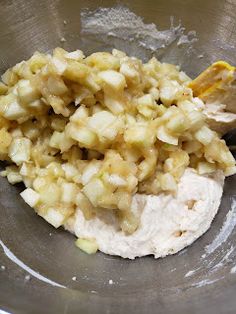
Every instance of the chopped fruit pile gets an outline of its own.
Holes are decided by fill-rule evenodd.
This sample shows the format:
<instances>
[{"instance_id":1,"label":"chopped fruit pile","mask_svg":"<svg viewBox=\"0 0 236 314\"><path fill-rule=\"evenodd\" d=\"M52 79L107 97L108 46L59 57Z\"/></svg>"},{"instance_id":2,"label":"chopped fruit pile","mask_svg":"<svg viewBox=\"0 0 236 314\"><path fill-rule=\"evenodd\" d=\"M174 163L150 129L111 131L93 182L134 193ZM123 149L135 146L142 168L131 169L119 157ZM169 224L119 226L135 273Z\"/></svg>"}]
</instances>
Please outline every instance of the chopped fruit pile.
<instances>
[{"instance_id":1,"label":"chopped fruit pile","mask_svg":"<svg viewBox=\"0 0 236 314\"><path fill-rule=\"evenodd\" d=\"M20 195L41 216L55 227L63 225L69 217L73 215L77 206L81 209L86 219L92 218L100 210L110 210L118 217L121 229L128 234L132 233L138 228L139 220L130 209L134 193L155 194L162 192L175 193L178 182L187 167L191 167L197 170L199 174L208 174L222 168L226 176L235 173L235 161L224 141L207 125L203 111L205 105L201 100L193 96L192 89L187 86L192 80L176 66L160 62L153 58L145 63L120 51L114 49L112 53L104 52L94 53L86 58L81 51L68 52L60 48L56 48L51 55L37 52L27 61L21 62L4 73L0 85L0 159L8 162L6 168L1 174L6 177L10 183L24 182L26 188ZM89 246L88 250L97 250L92 244L81 241L78 246Z\"/></svg>"}]
</instances>

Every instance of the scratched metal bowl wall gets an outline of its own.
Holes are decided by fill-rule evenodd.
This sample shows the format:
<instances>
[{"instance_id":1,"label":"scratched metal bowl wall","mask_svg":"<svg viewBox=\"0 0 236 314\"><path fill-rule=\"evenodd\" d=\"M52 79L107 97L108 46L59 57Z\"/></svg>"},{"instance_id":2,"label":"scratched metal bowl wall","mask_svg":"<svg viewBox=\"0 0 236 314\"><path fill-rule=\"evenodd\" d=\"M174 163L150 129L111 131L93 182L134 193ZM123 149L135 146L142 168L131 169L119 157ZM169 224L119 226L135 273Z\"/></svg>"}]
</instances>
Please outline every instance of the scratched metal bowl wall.
<instances>
[{"instance_id":1,"label":"scratched metal bowl wall","mask_svg":"<svg viewBox=\"0 0 236 314\"><path fill-rule=\"evenodd\" d=\"M20 186L14 187L9 185L5 179L0 179L0 310L12 313L161 313L169 314L174 313L236 313L235 289L236 285L235 252L236 236L234 229L236 222L236 209L233 205L235 195L236 177L230 177L226 182L220 210L209 231L190 247L176 255L157 260L151 257L141 258L131 261L99 254L89 256L75 248L73 236L62 230L55 230L35 214L19 197ZM48 51L61 44L61 38L65 38L64 47L69 50L80 48L88 52L108 48L110 43L102 44L95 40L86 41L86 36L80 34L80 12L86 8L93 10L100 6L109 7L116 5L116 1L78 1L66 0L46 1L0 0L0 73L15 63L27 58L36 50ZM194 44L195 48L194 53L188 57L184 68L189 75L195 76L211 62L222 58L236 65L236 57L234 47L236 43L236 1L209 0L131 1L124 2L133 13L144 18L145 23L156 23L160 29L167 29L170 24L170 16L174 16L175 22L180 20L186 31L195 30L199 40ZM127 41L126 50L130 48ZM125 4L119 0L119 5ZM198 58L199 54L205 57Z\"/></svg>"}]
</instances>

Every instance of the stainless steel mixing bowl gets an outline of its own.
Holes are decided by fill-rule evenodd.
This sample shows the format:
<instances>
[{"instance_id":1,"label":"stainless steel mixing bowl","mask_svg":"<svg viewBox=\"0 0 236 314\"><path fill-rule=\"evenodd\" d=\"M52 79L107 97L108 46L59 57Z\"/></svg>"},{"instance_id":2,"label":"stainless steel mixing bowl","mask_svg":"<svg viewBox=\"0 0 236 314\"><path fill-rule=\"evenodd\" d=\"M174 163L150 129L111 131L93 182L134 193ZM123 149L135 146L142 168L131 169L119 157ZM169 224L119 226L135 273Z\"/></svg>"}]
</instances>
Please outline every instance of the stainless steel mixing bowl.
<instances>
[{"instance_id":1,"label":"stainless steel mixing bowl","mask_svg":"<svg viewBox=\"0 0 236 314\"><path fill-rule=\"evenodd\" d=\"M236 212L232 206L235 195L236 177L230 177L226 182L221 208L210 230L200 239L189 248L174 256L156 260L151 257L141 258L132 261L104 255L100 253L90 256L79 251L74 244L74 237L63 230L55 230L35 214L20 198L18 193L21 188L10 186L5 179L0 179L0 306L0 313L56 313L181 313L236 313L235 289L236 285L235 262L235 252L236 236L234 229ZM29 57L35 50L48 51L59 45L62 37L67 40L62 44L69 50L81 48L86 52L111 48L111 42L99 43L94 39L89 41L80 32L80 11L86 8L93 10L100 6L109 7L116 5L116 1L40 0L23 1L0 0L0 72L19 61ZM193 77L214 60L224 59L236 65L236 56L234 46L236 42L236 0L170 0L120 1L119 5L125 4L136 14L144 18L145 23L156 23L161 30L169 28L170 16L174 16L176 21L180 20L187 31L195 30L199 39L195 44L195 53L185 58L184 69ZM125 48L129 53L131 45L127 42ZM176 63L181 55L176 53ZM118 41L115 48L120 48ZM205 57L198 58L199 53ZM58 287L58 283L66 288Z\"/></svg>"}]
</instances>

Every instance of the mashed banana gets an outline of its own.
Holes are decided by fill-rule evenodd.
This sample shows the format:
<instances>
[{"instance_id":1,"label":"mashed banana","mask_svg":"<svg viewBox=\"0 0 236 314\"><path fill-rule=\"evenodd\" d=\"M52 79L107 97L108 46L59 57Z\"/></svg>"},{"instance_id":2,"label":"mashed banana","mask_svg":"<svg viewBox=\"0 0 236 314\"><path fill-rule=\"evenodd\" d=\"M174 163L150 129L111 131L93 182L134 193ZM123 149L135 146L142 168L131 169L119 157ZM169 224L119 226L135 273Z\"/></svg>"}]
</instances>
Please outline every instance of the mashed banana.
<instances>
[{"instance_id":1,"label":"mashed banana","mask_svg":"<svg viewBox=\"0 0 236 314\"><path fill-rule=\"evenodd\" d=\"M23 61L4 73L0 85L0 159L9 162L2 174L13 184L24 181L26 188L20 195L41 216L56 228L69 222L79 215L83 215L85 223L91 222L105 211L114 218L124 237L137 233L142 219L141 211L132 211L132 202L136 194L153 195L164 194L173 198L177 197L179 183L187 168L193 168L197 174L211 176L220 171L226 176L236 173L235 161L228 148L217 132L211 130L206 120L204 103L194 96L188 85L191 79L176 66L160 62L154 58L146 63L115 49L111 52L98 52L87 57L80 51L69 52L57 47L50 56L36 52L28 61ZM91 240L79 241L80 248L90 244L88 251L94 252L94 246Z\"/></svg>"}]
</instances>

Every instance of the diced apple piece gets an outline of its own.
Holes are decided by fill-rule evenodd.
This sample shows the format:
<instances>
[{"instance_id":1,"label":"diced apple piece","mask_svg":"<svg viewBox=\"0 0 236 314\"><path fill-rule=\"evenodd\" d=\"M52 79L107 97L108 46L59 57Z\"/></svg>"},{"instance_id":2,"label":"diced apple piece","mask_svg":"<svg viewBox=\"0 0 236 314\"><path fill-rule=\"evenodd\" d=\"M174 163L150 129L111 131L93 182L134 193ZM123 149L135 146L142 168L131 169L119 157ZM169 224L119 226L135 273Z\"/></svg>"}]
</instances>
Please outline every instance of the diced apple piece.
<instances>
[{"instance_id":1,"label":"diced apple piece","mask_svg":"<svg viewBox=\"0 0 236 314\"><path fill-rule=\"evenodd\" d=\"M95 113L93 116L88 119L88 126L92 129L100 136L107 138L110 140L114 140L118 132L119 131L123 124L121 119L115 117L114 115L107 111L102 111Z\"/></svg>"},{"instance_id":2,"label":"diced apple piece","mask_svg":"<svg viewBox=\"0 0 236 314\"><path fill-rule=\"evenodd\" d=\"M149 126L136 124L136 125L131 126L126 130L124 134L124 138L125 142L138 147L147 147L151 145L155 142L155 136L151 130L150 131L148 127Z\"/></svg>"},{"instance_id":3,"label":"diced apple piece","mask_svg":"<svg viewBox=\"0 0 236 314\"><path fill-rule=\"evenodd\" d=\"M28 163L23 163L20 168L20 172L19 170L20 175L25 176L31 177L34 176L35 172L34 166L32 164Z\"/></svg>"},{"instance_id":4,"label":"diced apple piece","mask_svg":"<svg viewBox=\"0 0 236 314\"><path fill-rule=\"evenodd\" d=\"M64 170L66 179L68 180L72 180L73 178L73 177L77 176L79 172L78 171L76 167L69 163L64 163L66 164L62 164L62 169Z\"/></svg>"},{"instance_id":5,"label":"diced apple piece","mask_svg":"<svg viewBox=\"0 0 236 314\"><path fill-rule=\"evenodd\" d=\"M15 120L25 117L23 118L27 118L27 116L28 112L16 101L10 104L9 105L3 115L6 118L10 120Z\"/></svg>"},{"instance_id":6,"label":"diced apple piece","mask_svg":"<svg viewBox=\"0 0 236 314\"><path fill-rule=\"evenodd\" d=\"M92 148L97 142L98 141L97 138L96 134L91 130L85 127L78 127L74 125L70 125L70 127L68 131L71 138L79 142L79 145L82 147Z\"/></svg>"},{"instance_id":7,"label":"diced apple piece","mask_svg":"<svg viewBox=\"0 0 236 314\"><path fill-rule=\"evenodd\" d=\"M9 156L13 162L14 162L18 165L24 162L25 162L29 161L30 157L31 149L31 142L29 139L25 138L16 138L14 139L13 139L9 148Z\"/></svg>"},{"instance_id":8,"label":"diced apple piece","mask_svg":"<svg viewBox=\"0 0 236 314\"><path fill-rule=\"evenodd\" d=\"M99 135L103 138L109 141L114 141L118 134L118 133L122 133L122 131L124 127L123 119L119 117L114 121L115 122L106 127L108 128L104 128L101 130Z\"/></svg>"},{"instance_id":9,"label":"diced apple piece","mask_svg":"<svg viewBox=\"0 0 236 314\"><path fill-rule=\"evenodd\" d=\"M41 69L42 67L46 65L49 60L48 56L44 54L37 52L35 52L32 57L28 60L28 62L30 69L33 73L35 73Z\"/></svg>"},{"instance_id":10,"label":"diced apple piece","mask_svg":"<svg viewBox=\"0 0 236 314\"><path fill-rule=\"evenodd\" d=\"M123 215L121 223L121 227L122 231L126 233L127 234L131 234L135 232L139 225L139 221L138 217L132 212L127 210L125 211L123 211Z\"/></svg>"},{"instance_id":11,"label":"diced apple piece","mask_svg":"<svg viewBox=\"0 0 236 314\"><path fill-rule=\"evenodd\" d=\"M80 50L74 50L76 51L69 52L65 54L65 58L67 59L71 59L74 60L79 61L85 58L85 57L82 51Z\"/></svg>"},{"instance_id":12,"label":"diced apple piece","mask_svg":"<svg viewBox=\"0 0 236 314\"><path fill-rule=\"evenodd\" d=\"M139 83L140 79L140 77L139 73L132 62L127 62L127 61L122 63L120 69L120 73L121 73L129 80L134 83Z\"/></svg>"},{"instance_id":13,"label":"diced apple piece","mask_svg":"<svg viewBox=\"0 0 236 314\"><path fill-rule=\"evenodd\" d=\"M96 67L98 69L102 71L105 70L118 70L120 65L120 62L118 58L107 52L97 52L92 54L88 57L85 60L88 65L92 67Z\"/></svg>"},{"instance_id":14,"label":"diced apple piece","mask_svg":"<svg viewBox=\"0 0 236 314\"><path fill-rule=\"evenodd\" d=\"M10 172L9 174L8 172L7 178L9 183L15 185L13 184L19 183L23 181L22 176L17 172Z\"/></svg>"},{"instance_id":15,"label":"diced apple piece","mask_svg":"<svg viewBox=\"0 0 236 314\"><path fill-rule=\"evenodd\" d=\"M229 150L224 140L221 140L217 138L215 138L210 144L205 147L205 154L204 154L207 161L212 162L216 161L216 162L220 163L222 168L232 167L235 166L235 160L232 154Z\"/></svg>"},{"instance_id":16,"label":"diced apple piece","mask_svg":"<svg viewBox=\"0 0 236 314\"><path fill-rule=\"evenodd\" d=\"M99 73L99 76L103 81L106 85L115 91L121 91L125 88L126 84L125 77L120 73L113 70L106 70L108 71L103 71Z\"/></svg>"},{"instance_id":17,"label":"diced apple piece","mask_svg":"<svg viewBox=\"0 0 236 314\"><path fill-rule=\"evenodd\" d=\"M191 79L185 72L181 71L179 73L179 80L184 83L187 83L191 81Z\"/></svg>"},{"instance_id":18,"label":"diced apple piece","mask_svg":"<svg viewBox=\"0 0 236 314\"><path fill-rule=\"evenodd\" d=\"M47 168L50 174L51 175L56 178L61 177L63 177L65 174L64 170L62 168L61 164L58 162L52 162L45 168Z\"/></svg>"},{"instance_id":19,"label":"diced apple piece","mask_svg":"<svg viewBox=\"0 0 236 314\"><path fill-rule=\"evenodd\" d=\"M23 133L21 129L18 127L14 129L13 129L10 134L11 134L12 138L19 138L23 137Z\"/></svg>"},{"instance_id":20,"label":"diced apple piece","mask_svg":"<svg viewBox=\"0 0 236 314\"><path fill-rule=\"evenodd\" d=\"M132 196L128 193L123 191L121 192L116 192L116 195L115 193L117 200L117 206L120 210L125 211L129 211L131 207L132 201Z\"/></svg>"},{"instance_id":21,"label":"diced apple piece","mask_svg":"<svg viewBox=\"0 0 236 314\"><path fill-rule=\"evenodd\" d=\"M183 100L185 101L179 101L177 104L179 108L187 114L193 111L197 110L197 106L193 103L187 100Z\"/></svg>"},{"instance_id":22,"label":"diced apple piece","mask_svg":"<svg viewBox=\"0 0 236 314\"><path fill-rule=\"evenodd\" d=\"M157 137L160 141L170 144L174 145L178 145L178 137L171 135L167 130L164 125L162 125L158 127L157 132Z\"/></svg>"},{"instance_id":23,"label":"diced apple piece","mask_svg":"<svg viewBox=\"0 0 236 314\"><path fill-rule=\"evenodd\" d=\"M195 110L194 111L188 112L187 117L187 119L190 123L190 125L189 129L193 131L200 128L202 125L203 127L204 121L204 117L202 113Z\"/></svg>"},{"instance_id":24,"label":"diced apple piece","mask_svg":"<svg viewBox=\"0 0 236 314\"><path fill-rule=\"evenodd\" d=\"M46 85L50 94L58 96L60 96L68 92L68 89L64 82L60 77L56 77L50 76L47 81L47 85Z\"/></svg>"},{"instance_id":25,"label":"diced apple piece","mask_svg":"<svg viewBox=\"0 0 236 314\"><path fill-rule=\"evenodd\" d=\"M151 94L147 94L143 96L139 98L138 97L137 103L138 101L137 107L138 111L144 116L147 118L151 118L156 116L157 112L156 110L157 106L152 95Z\"/></svg>"},{"instance_id":26,"label":"diced apple piece","mask_svg":"<svg viewBox=\"0 0 236 314\"><path fill-rule=\"evenodd\" d=\"M40 197L39 193L35 192L33 189L29 188L26 189L22 192L20 194L21 196L28 205L34 208L37 204L40 198Z\"/></svg>"},{"instance_id":27,"label":"diced apple piece","mask_svg":"<svg viewBox=\"0 0 236 314\"><path fill-rule=\"evenodd\" d=\"M27 112L25 108L20 105L17 100L15 95L11 94L7 94L9 95L3 96L0 99L0 111L5 118L9 120L16 120L23 117L27 117L28 112Z\"/></svg>"},{"instance_id":28,"label":"diced apple piece","mask_svg":"<svg viewBox=\"0 0 236 314\"><path fill-rule=\"evenodd\" d=\"M97 113L96 113L92 116L89 118L88 122L88 126L93 129L98 131L98 132L102 129L108 127L108 125L109 125L115 122L116 118L113 114L107 111L101 111Z\"/></svg>"},{"instance_id":29,"label":"diced apple piece","mask_svg":"<svg viewBox=\"0 0 236 314\"><path fill-rule=\"evenodd\" d=\"M108 182L112 185L116 187L125 187L127 185L127 181L123 178L120 176L116 174L112 174L108 176Z\"/></svg>"},{"instance_id":30,"label":"diced apple piece","mask_svg":"<svg viewBox=\"0 0 236 314\"><path fill-rule=\"evenodd\" d=\"M160 96L160 93L158 88L154 87L150 88L149 92L152 96L154 100L158 101Z\"/></svg>"},{"instance_id":31,"label":"diced apple piece","mask_svg":"<svg viewBox=\"0 0 236 314\"><path fill-rule=\"evenodd\" d=\"M17 64L13 67L13 71L20 77L18 78L25 79L30 79L32 77L32 73L30 69L29 65L27 61L23 61Z\"/></svg>"},{"instance_id":32,"label":"diced apple piece","mask_svg":"<svg viewBox=\"0 0 236 314\"><path fill-rule=\"evenodd\" d=\"M126 54L122 51L115 49L112 50L112 55L120 59L124 58L125 56L126 58Z\"/></svg>"},{"instance_id":33,"label":"diced apple piece","mask_svg":"<svg viewBox=\"0 0 236 314\"><path fill-rule=\"evenodd\" d=\"M202 144L195 140L194 140L192 141L191 141L183 143L183 147L182 145L183 150L184 150L189 154L196 152L201 149L202 149Z\"/></svg>"},{"instance_id":34,"label":"diced apple piece","mask_svg":"<svg viewBox=\"0 0 236 314\"><path fill-rule=\"evenodd\" d=\"M70 121L77 122L81 121L85 121L88 117L89 116L89 112L88 108L87 108L83 105L81 105L74 113L70 118Z\"/></svg>"},{"instance_id":35,"label":"diced apple piece","mask_svg":"<svg viewBox=\"0 0 236 314\"><path fill-rule=\"evenodd\" d=\"M184 114L179 113L170 118L170 119L166 125L167 129L173 134L180 134L184 132L187 128L187 122L185 118Z\"/></svg>"},{"instance_id":36,"label":"diced apple piece","mask_svg":"<svg viewBox=\"0 0 236 314\"><path fill-rule=\"evenodd\" d=\"M225 176L230 176L236 174L236 166L229 166L231 167L226 167L224 171Z\"/></svg>"},{"instance_id":37,"label":"diced apple piece","mask_svg":"<svg viewBox=\"0 0 236 314\"><path fill-rule=\"evenodd\" d=\"M87 99L85 98L92 98L93 96L93 94L88 88L79 86L80 87L76 87L74 91L75 95L74 98L75 96L75 104L76 106L80 104L85 100Z\"/></svg>"},{"instance_id":38,"label":"diced apple piece","mask_svg":"<svg viewBox=\"0 0 236 314\"><path fill-rule=\"evenodd\" d=\"M94 208L90 201L88 199L82 192L78 192L76 196L75 204L76 204L81 211L82 211L85 218L86 219L91 219L93 216L94 212Z\"/></svg>"},{"instance_id":39,"label":"diced apple piece","mask_svg":"<svg viewBox=\"0 0 236 314\"><path fill-rule=\"evenodd\" d=\"M8 69L2 76L1 78L2 78L3 83L4 83L9 86L14 86L17 82L19 79L18 75L15 73L14 72L12 69Z\"/></svg>"},{"instance_id":40,"label":"diced apple piece","mask_svg":"<svg viewBox=\"0 0 236 314\"><path fill-rule=\"evenodd\" d=\"M101 87L100 85L101 81L99 77L95 73L91 72L86 76L85 80L84 78L84 83L87 88L93 93L95 93L99 91L100 89L101 91Z\"/></svg>"},{"instance_id":41,"label":"diced apple piece","mask_svg":"<svg viewBox=\"0 0 236 314\"><path fill-rule=\"evenodd\" d=\"M41 215L45 220L56 228L60 227L64 222L66 218L61 212L56 209L52 208L49 208L46 213L46 214Z\"/></svg>"},{"instance_id":42,"label":"diced apple piece","mask_svg":"<svg viewBox=\"0 0 236 314\"><path fill-rule=\"evenodd\" d=\"M211 130L206 126L202 126L199 130L195 132L195 137L198 141L204 145L207 145L211 143L212 141L216 136L215 132L214 132Z\"/></svg>"},{"instance_id":43,"label":"diced apple piece","mask_svg":"<svg viewBox=\"0 0 236 314\"><path fill-rule=\"evenodd\" d=\"M82 63L72 60L68 60L68 63L63 75L65 78L75 82L81 82L81 79L83 79L88 75L90 71L89 67Z\"/></svg>"},{"instance_id":44,"label":"diced apple piece","mask_svg":"<svg viewBox=\"0 0 236 314\"><path fill-rule=\"evenodd\" d=\"M106 188L101 180L97 178L94 178L91 180L84 186L83 191L84 193L90 201L95 207L98 206L99 202L99 200L102 196L107 194Z\"/></svg>"},{"instance_id":45,"label":"diced apple piece","mask_svg":"<svg viewBox=\"0 0 236 314\"><path fill-rule=\"evenodd\" d=\"M17 85L18 85L17 89L18 93L18 96L21 103L26 106L30 103L40 98L40 94L38 90L31 85L29 80L20 80Z\"/></svg>"},{"instance_id":46,"label":"diced apple piece","mask_svg":"<svg viewBox=\"0 0 236 314\"><path fill-rule=\"evenodd\" d=\"M201 161L203 162L199 162L197 166L197 170L200 175L212 173L216 171L216 165L212 163Z\"/></svg>"},{"instance_id":47,"label":"diced apple piece","mask_svg":"<svg viewBox=\"0 0 236 314\"><path fill-rule=\"evenodd\" d=\"M167 173L166 173L162 175L160 179L161 188L165 191L172 191L172 192L177 190L177 185L175 180L171 174Z\"/></svg>"},{"instance_id":48,"label":"diced apple piece","mask_svg":"<svg viewBox=\"0 0 236 314\"><path fill-rule=\"evenodd\" d=\"M19 172L19 168L14 165L10 165L12 166L7 166L5 170L3 171L1 171L0 175L7 178L9 182L9 183L14 184L21 182L22 182L22 177L20 173Z\"/></svg>"},{"instance_id":49,"label":"diced apple piece","mask_svg":"<svg viewBox=\"0 0 236 314\"><path fill-rule=\"evenodd\" d=\"M72 139L66 136L65 132L60 132L54 131L54 132L50 139L49 144L50 146L61 150L61 152L64 152L69 150L75 143Z\"/></svg>"},{"instance_id":50,"label":"diced apple piece","mask_svg":"<svg viewBox=\"0 0 236 314\"><path fill-rule=\"evenodd\" d=\"M124 112L124 106L122 102L114 97L105 94L104 97L104 104L113 114L118 115Z\"/></svg>"},{"instance_id":51,"label":"diced apple piece","mask_svg":"<svg viewBox=\"0 0 236 314\"><path fill-rule=\"evenodd\" d=\"M101 167L101 162L97 161L91 161L84 169L81 179L82 184L85 185L91 180L94 175L98 173L98 172Z\"/></svg>"},{"instance_id":52,"label":"diced apple piece","mask_svg":"<svg viewBox=\"0 0 236 314\"><path fill-rule=\"evenodd\" d=\"M91 239L85 238L87 239L81 238L79 238L75 243L77 247L81 249L83 251L88 254L94 254L96 253L98 249L98 245L95 239Z\"/></svg>"},{"instance_id":53,"label":"diced apple piece","mask_svg":"<svg viewBox=\"0 0 236 314\"><path fill-rule=\"evenodd\" d=\"M143 181L143 180L148 178L148 177L154 173L156 166L156 162L157 160L156 155L154 152L153 155L148 158L145 159L139 164L138 169L138 178L139 182Z\"/></svg>"},{"instance_id":54,"label":"diced apple piece","mask_svg":"<svg viewBox=\"0 0 236 314\"><path fill-rule=\"evenodd\" d=\"M40 190L40 200L43 204L52 205L60 201L61 197L61 188L55 183L51 183L44 185Z\"/></svg>"},{"instance_id":55,"label":"diced apple piece","mask_svg":"<svg viewBox=\"0 0 236 314\"><path fill-rule=\"evenodd\" d=\"M51 61L55 68L56 72L58 75L62 75L65 71L67 67L67 62L64 60L60 58L54 57L52 57Z\"/></svg>"},{"instance_id":56,"label":"diced apple piece","mask_svg":"<svg viewBox=\"0 0 236 314\"><path fill-rule=\"evenodd\" d=\"M160 98L164 105L169 106L175 102L177 97L176 97L178 92L181 91L181 87L182 88L178 83L177 81L173 81L165 79L163 79L160 86Z\"/></svg>"},{"instance_id":57,"label":"diced apple piece","mask_svg":"<svg viewBox=\"0 0 236 314\"><path fill-rule=\"evenodd\" d=\"M77 186L73 183L63 183L61 186L62 190L61 201L67 203L74 203L76 198L76 193L77 195L78 190Z\"/></svg>"}]
</instances>

